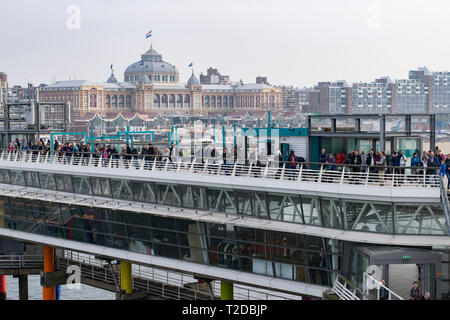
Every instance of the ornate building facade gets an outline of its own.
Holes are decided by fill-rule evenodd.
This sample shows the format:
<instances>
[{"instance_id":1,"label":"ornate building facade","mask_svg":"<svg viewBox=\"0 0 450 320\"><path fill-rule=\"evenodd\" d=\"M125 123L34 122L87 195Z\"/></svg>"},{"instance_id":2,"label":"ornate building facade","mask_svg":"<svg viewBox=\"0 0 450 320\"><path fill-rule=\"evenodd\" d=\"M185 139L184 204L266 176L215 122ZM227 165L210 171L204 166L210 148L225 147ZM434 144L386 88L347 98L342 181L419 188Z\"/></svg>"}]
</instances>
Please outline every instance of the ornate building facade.
<instances>
[{"instance_id":1,"label":"ornate building facade","mask_svg":"<svg viewBox=\"0 0 450 320\"><path fill-rule=\"evenodd\" d=\"M124 82L117 81L113 71L107 82L93 82L82 80L59 81L40 89L40 100L44 102L49 101L63 101L69 103L75 115L81 116L88 112L104 114L108 112L130 112L168 114L173 113L186 114L216 112L281 110L281 89L264 83L245 84L241 82L224 84L201 84L193 72L186 83L179 83L179 73L175 66L163 61L161 54L151 47L147 52L141 55L141 59L127 67L124 74Z\"/></svg>"}]
</instances>

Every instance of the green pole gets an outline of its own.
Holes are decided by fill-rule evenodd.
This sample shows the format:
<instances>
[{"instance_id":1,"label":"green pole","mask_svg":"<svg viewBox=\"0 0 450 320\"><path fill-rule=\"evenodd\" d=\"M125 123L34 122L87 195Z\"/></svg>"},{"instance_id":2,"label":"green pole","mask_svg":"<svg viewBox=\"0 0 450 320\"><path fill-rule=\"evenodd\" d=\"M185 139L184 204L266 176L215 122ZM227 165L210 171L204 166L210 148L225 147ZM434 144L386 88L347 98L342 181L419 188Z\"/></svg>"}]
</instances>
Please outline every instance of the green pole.
<instances>
[{"instance_id":1,"label":"green pole","mask_svg":"<svg viewBox=\"0 0 450 320\"><path fill-rule=\"evenodd\" d=\"M215 142L216 141L215 136L216 135L215 132L216 130L214 129L216 129L214 125L213 130L213 141Z\"/></svg>"},{"instance_id":2,"label":"green pole","mask_svg":"<svg viewBox=\"0 0 450 320\"><path fill-rule=\"evenodd\" d=\"M225 130L225 126L222 126L222 130L223 142L223 148L227 147L226 146L226 140L225 142L226 137Z\"/></svg>"},{"instance_id":3,"label":"green pole","mask_svg":"<svg viewBox=\"0 0 450 320\"><path fill-rule=\"evenodd\" d=\"M127 124L126 138L127 144L129 143L129 127Z\"/></svg>"},{"instance_id":4,"label":"green pole","mask_svg":"<svg viewBox=\"0 0 450 320\"><path fill-rule=\"evenodd\" d=\"M233 124L234 134L234 146L236 146L236 123Z\"/></svg>"},{"instance_id":5,"label":"green pole","mask_svg":"<svg viewBox=\"0 0 450 320\"><path fill-rule=\"evenodd\" d=\"M91 126L91 134L90 138L91 144L91 152L94 152L94 140L93 129Z\"/></svg>"}]
</instances>

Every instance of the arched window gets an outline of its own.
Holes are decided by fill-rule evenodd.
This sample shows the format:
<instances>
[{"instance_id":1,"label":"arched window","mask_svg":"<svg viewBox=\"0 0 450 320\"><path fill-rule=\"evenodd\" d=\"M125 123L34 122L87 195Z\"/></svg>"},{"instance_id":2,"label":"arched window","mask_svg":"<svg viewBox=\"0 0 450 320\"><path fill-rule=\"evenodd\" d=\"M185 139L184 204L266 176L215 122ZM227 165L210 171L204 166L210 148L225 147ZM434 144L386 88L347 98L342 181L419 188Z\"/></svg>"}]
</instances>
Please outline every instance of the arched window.
<instances>
[{"instance_id":1,"label":"arched window","mask_svg":"<svg viewBox=\"0 0 450 320\"><path fill-rule=\"evenodd\" d=\"M216 97L215 96L211 96L211 108L215 108L216 106Z\"/></svg>"},{"instance_id":2,"label":"arched window","mask_svg":"<svg viewBox=\"0 0 450 320\"><path fill-rule=\"evenodd\" d=\"M229 97L225 96L223 98L223 107L226 108L228 107L228 98Z\"/></svg>"},{"instance_id":3,"label":"arched window","mask_svg":"<svg viewBox=\"0 0 450 320\"><path fill-rule=\"evenodd\" d=\"M256 99L256 107L260 107L260 96L257 96Z\"/></svg>"},{"instance_id":4,"label":"arched window","mask_svg":"<svg viewBox=\"0 0 450 320\"><path fill-rule=\"evenodd\" d=\"M248 107L249 105L249 96L246 96L245 99L245 107Z\"/></svg>"},{"instance_id":5,"label":"arched window","mask_svg":"<svg viewBox=\"0 0 450 320\"><path fill-rule=\"evenodd\" d=\"M162 108L168 108L168 98L167 94L163 94L162 97L162 102L161 100L162 105Z\"/></svg>"},{"instance_id":6,"label":"arched window","mask_svg":"<svg viewBox=\"0 0 450 320\"><path fill-rule=\"evenodd\" d=\"M154 97L154 106L155 108L159 108L160 106L160 96L159 94L155 94Z\"/></svg>"},{"instance_id":7,"label":"arched window","mask_svg":"<svg viewBox=\"0 0 450 320\"><path fill-rule=\"evenodd\" d=\"M117 95L113 95L112 98L112 108L117 108Z\"/></svg>"},{"instance_id":8,"label":"arched window","mask_svg":"<svg viewBox=\"0 0 450 320\"><path fill-rule=\"evenodd\" d=\"M106 107L109 108L110 108L110 96L108 93L106 96Z\"/></svg>"},{"instance_id":9,"label":"arched window","mask_svg":"<svg viewBox=\"0 0 450 320\"><path fill-rule=\"evenodd\" d=\"M205 97L205 101L204 99L205 106L203 107L208 108L209 108L210 98L208 95L206 96Z\"/></svg>"},{"instance_id":10,"label":"arched window","mask_svg":"<svg viewBox=\"0 0 450 320\"><path fill-rule=\"evenodd\" d=\"M96 100L96 94L94 93L93 92L90 96L90 107L92 108L96 108L97 103Z\"/></svg>"},{"instance_id":11,"label":"arched window","mask_svg":"<svg viewBox=\"0 0 450 320\"><path fill-rule=\"evenodd\" d=\"M124 106L124 97L125 96L121 95L119 97L119 108L123 108Z\"/></svg>"},{"instance_id":12,"label":"arched window","mask_svg":"<svg viewBox=\"0 0 450 320\"><path fill-rule=\"evenodd\" d=\"M131 108L131 95L127 95L126 98L126 108Z\"/></svg>"},{"instance_id":13,"label":"arched window","mask_svg":"<svg viewBox=\"0 0 450 320\"><path fill-rule=\"evenodd\" d=\"M177 95L176 106L177 108L181 108L182 106L183 99L181 94L179 94Z\"/></svg>"},{"instance_id":14,"label":"arched window","mask_svg":"<svg viewBox=\"0 0 450 320\"><path fill-rule=\"evenodd\" d=\"M234 104L234 97L233 96L229 96L229 108L233 108Z\"/></svg>"},{"instance_id":15,"label":"arched window","mask_svg":"<svg viewBox=\"0 0 450 320\"><path fill-rule=\"evenodd\" d=\"M253 107L254 107L254 96L251 96L250 99L250 106Z\"/></svg>"},{"instance_id":16,"label":"arched window","mask_svg":"<svg viewBox=\"0 0 450 320\"><path fill-rule=\"evenodd\" d=\"M189 108L190 106L190 95L186 94L184 96L184 106L185 108Z\"/></svg>"},{"instance_id":17,"label":"arched window","mask_svg":"<svg viewBox=\"0 0 450 320\"><path fill-rule=\"evenodd\" d=\"M222 107L222 98L223 97L219 96L217 98L217 107L220 108Z\"/></svg>"},{"instance_id":18,"label":"arched window","mask_svg":"<svg viewBox=\"0 0 450 320\"><path fill-rule=\"evenodd\" d=\"M174 108L175 106L175 96L174 94L170 94L169 99L169 106L170 108Z\"/></svg>"}]
</instances>

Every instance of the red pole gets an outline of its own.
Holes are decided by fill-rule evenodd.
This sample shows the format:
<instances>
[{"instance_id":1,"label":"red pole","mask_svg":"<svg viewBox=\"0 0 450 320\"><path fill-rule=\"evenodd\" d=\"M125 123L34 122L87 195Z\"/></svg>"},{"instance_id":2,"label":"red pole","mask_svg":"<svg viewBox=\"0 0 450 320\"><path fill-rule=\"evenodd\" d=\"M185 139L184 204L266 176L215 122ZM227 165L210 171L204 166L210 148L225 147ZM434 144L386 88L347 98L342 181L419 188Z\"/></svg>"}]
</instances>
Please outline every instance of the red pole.
<instances>
[{"instance_id":1,"label":"red pole","mask_svg":"<svg viewBox=\"0 0 450 320\"><path fill-rule=\"evenodd\" d=\"M0 275L0 300L6 300L7 296L6 281L6 275Z\"/></svg>"}]
</instances>

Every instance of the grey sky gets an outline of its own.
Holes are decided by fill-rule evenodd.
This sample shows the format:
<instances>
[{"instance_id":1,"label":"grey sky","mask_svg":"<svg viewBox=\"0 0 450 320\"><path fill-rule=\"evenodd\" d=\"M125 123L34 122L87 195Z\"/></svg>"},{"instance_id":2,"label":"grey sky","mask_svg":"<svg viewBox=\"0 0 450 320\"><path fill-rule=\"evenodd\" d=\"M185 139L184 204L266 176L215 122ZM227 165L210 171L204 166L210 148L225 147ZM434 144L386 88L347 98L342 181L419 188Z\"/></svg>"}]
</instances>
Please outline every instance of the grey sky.
<instances>
[{"instance_id":1,"label":"grey sky","mask_svg":"<svg viewBox=\"0 0 450 320\"><path fill-rule=\"evenodd\" d=\"M2 0L0 7L0 71L7 72L10 85L17 84L23 85L30 81L35 84L51 82L51 76L61 81L73 77L95 81L106 81L112 63L119 81L123 81L123 72L128 65L140 59L140 55L150 47L150 39L145 40L145 35L151 28L153 47L162 54L164 60L175 65L180 73L180 81L185 82L191 72L187 65L193 61L195 73L205 72L208 66L217 67L222 74L229 75L233 81L254 82L257 75L265 75L271 84L290 84L301 87L313 85L317 82L344 79L349 82L370 80L387 74L393 78L406 78L409 70L425 65L432 70L446 70L449 64L450 46L447 42L450 23L450 2L434 0L423 1L415 0L376 1L364 0L320 0L312 1L290 0L145 0L32 0ZM69 17L67 9L71 4L80 7L81 28L69 30L66 24Z\"/></svg>"}]
</instances>

